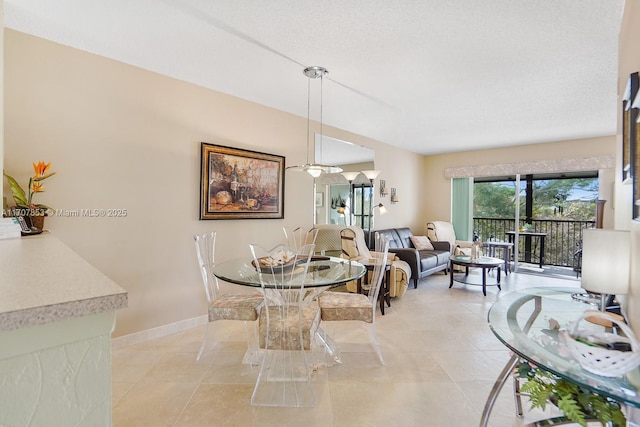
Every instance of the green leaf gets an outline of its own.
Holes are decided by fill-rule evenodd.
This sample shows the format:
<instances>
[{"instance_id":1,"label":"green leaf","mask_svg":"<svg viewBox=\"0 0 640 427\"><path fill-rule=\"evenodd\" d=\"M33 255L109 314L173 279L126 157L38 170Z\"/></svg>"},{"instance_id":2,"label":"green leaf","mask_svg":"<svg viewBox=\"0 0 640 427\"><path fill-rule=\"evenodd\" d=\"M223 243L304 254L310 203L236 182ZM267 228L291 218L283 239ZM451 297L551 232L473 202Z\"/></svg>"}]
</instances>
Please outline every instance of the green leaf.
<instances>
[{"instance_id":1,"label":"green leaf","mask_svg":"<svg viewBox=\"0 0 640 427\"><path fill-rule=\"evenodd\" d=\"M564 413L566 417L572 421L577 423L584 427L588 427L585 419L585 415L576 401L572 396L562 396L559 400L557 405L560 410Z\"/></svg>"},{"instance_id":2,"label":"green leaf","mask_svg":"<svg viewBox=\"0 0 640 427\"><path fill-rule=\"evenodd\" d=\"M9 183L12 193L12 195L17 205L28 205L26 193L15 179L5 174L6 179Z\"/></svg>"}]
</instances>

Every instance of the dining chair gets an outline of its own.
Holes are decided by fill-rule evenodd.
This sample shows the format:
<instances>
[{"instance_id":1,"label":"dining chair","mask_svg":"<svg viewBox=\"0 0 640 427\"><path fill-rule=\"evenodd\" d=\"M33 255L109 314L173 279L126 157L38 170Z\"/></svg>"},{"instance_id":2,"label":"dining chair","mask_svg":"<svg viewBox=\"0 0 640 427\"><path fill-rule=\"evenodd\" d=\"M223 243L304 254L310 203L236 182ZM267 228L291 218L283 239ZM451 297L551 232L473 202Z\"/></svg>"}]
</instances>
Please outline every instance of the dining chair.
<instances>
[{"instance_id":1,"label":"dining chair","mask_svg":"<svg viewBox=\"0 0 640 427\"><path fill-rule=\"evenodd\" d=\"M316 301L306 301L304 287L310 260L314 250L314 244L305 245L297 250L282 244L270 250L265 250L262 246L251 244L253 263L258 272L265 299L265 306L259 315L259 347L264 349L257 380L251 399L251 404L257 406L311 407L315 405L315 396L313 391L307 357L320 322L320 311Z\"/></svg>"},{"instance_id":2,"label":"dining chair","mask_svg":"<svg viewBox=\"0 0 640 427\"><path fill-rule=\"evenodd\" d=\"M255 292L238 294L221 294L218 281L212 271L215 264L216 230L194 236L196 252L208 305L208 322L201 346L196 359L199 361L206 346L210 330L211 323L218 320L243 320L248 349L244 357L243 363L258 365L260 356L257 341L257 331L255 323L249 329L248 321L257 321L264 299L262 293Z\"/></svg>"},{"instance_id":3,"label":"dining chair","mask_svg":"<svg viewBox=\"0 0 640 427\"><path fill-rule=\"evenodd\" d=\"M302 227L295 227L283 226L283 230L285 237L286 245L297 250L305 245L310 244L315 244L316 238L318 233L318 229L314 227L309 229Z\"/></svg>"},{"instance_id":4,"label":"dining chair","mask_svg":"<svg viewBox=\"0 0 640 427\"><path fill-rule=\"evenodd\" d=\"M319 303L322 321L337 321L356 320L365 322L368 326L369 339L382 365L384 365L384 361L377 338L375 324L376 308L381 285L384 274L389 245L389 241L381 234L375 232L375 251L382 255L372 259L374 265L370 280L363 287L363 291L367 294L336 292L326 291L319 296Z\"/></svg>"}]
</instances>

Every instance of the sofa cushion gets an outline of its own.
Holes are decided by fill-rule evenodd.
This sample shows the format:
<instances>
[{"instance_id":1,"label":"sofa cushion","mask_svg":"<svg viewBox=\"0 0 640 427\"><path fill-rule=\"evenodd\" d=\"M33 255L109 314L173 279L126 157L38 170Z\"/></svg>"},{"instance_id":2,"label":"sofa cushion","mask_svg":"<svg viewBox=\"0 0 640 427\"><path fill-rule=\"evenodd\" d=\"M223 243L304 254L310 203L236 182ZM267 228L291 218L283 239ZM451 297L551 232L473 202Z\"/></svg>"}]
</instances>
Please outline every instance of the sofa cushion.
<instances>
[{"instance_id":1,"label":"sofa cushion","mask_svg":"<svg viewBox=\"0 0 640 427\"><path fill-rule=\"evenodd\" d=\"M402 246L398 246L400 247L407 248L412 248L413 246L410 239L413 234L413 233L410 228L406 227L402 228L396 228L396 231L401 241Z\"/></svg>"},{"instance_id":2,"label":"sofa cushion","mask_svg":"<svg viewBox=\"0 0 640 427\"><path fill-rule=\"evenodd\" d=\"M385 229L383 230L376 230L375 232L382 235L389 240L389 249L398 248L403 248L402 241L396 230L397 229Z\"/></svg>"},{"instance_id":3,"label":"sofa cushion","mask_svg":"<svg viewBox=\"0 0 640 427\"><path fill-rule=\"evenodd\" d=\"M414 247L419 250L434 250L434 248L427 236L411 236L410 239Z\"/></svg>"},{"instance_id":4,"label":"sofa cushion","mask_svg":"<svg viewBox=\"0 0 640 427\"><path fill-rule=\"evenodd\" d=\"M420 255L420 259L421 271L425 271L437 267L440 263L437 254L433 251L422 250L424 251L419 251Z\"/></svg>"},{"instance_id":5,"label":"sofa cushion","mask_svg":"<svg viewBox=\"0 0 640 427\"><path fill-rule=\"evenodd\" d=\"M433 252L437 255L439 265L443 264L447 264L448 265L450 257L451 257L451 252L447 251L441 251L437 250Z\"/></svg>"}]
</instances>

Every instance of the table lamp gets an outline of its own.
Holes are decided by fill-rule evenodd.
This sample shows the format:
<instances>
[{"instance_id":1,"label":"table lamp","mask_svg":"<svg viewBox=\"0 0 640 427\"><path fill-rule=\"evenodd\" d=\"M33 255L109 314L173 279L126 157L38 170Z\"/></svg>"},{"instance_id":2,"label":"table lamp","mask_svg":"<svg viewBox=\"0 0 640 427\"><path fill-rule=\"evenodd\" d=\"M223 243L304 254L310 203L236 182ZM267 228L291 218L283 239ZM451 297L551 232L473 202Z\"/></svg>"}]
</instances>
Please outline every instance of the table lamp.
<instances>
[{"instance_id":1,"label":"table lamp","mask_svg":"<svg viewBox=\"0 0 640 427\"><path fill-rule=\"evenodd\" d=\"M628 293L630 277L630 233L626 231L603 229L584 229L583 234L582 261L582 274L581 287L589 292L599 293L601 297L600 307L601 311L606 311L606 299L608 295L623 295Z\"/></svg>"}]
</instances>

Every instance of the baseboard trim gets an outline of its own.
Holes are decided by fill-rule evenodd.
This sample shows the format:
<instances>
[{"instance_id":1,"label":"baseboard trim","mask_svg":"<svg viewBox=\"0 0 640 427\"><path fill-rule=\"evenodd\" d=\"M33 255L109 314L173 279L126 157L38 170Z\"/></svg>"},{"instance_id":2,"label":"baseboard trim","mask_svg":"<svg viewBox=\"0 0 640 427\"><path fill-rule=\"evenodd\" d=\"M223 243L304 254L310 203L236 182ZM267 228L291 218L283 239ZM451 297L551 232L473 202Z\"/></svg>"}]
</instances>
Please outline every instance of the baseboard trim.
<instances>
[{"instance_id":1,"label":"baseboard trim","mask_svg":"<svg viewBox=\"0 0 640 427\"><path fill-rule=\"evenodd\" d=\"M112 349L115 349L144 342L153 339L184 331L207 323L207 315L203 315L195 318L187 319L177 322L153 328L127 335L117 337L111 339L111 345Z\"/></svg>"}]
</instances>

